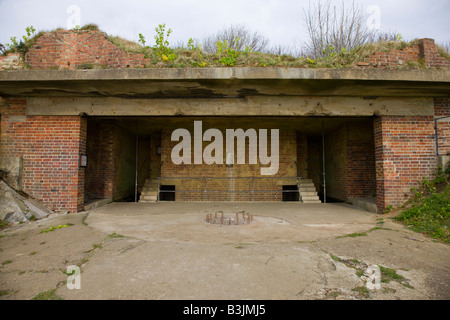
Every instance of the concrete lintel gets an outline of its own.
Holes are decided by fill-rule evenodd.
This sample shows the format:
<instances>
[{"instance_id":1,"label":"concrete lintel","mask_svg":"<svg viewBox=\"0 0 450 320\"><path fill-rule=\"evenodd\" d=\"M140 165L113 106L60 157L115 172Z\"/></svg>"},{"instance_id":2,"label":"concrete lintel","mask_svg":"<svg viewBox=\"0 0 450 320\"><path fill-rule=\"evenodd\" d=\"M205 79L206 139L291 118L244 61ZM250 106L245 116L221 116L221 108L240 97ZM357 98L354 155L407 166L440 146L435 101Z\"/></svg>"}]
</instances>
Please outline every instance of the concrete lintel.
<instances>
[{"instance_id":1,"label":"concrete lintel","mask_svg":"<svg viewBox=\"0 0 450 320\"><path fill-rule=\"evenodd\" d=\"M84 114L92 116L362 116L385 115L399 115L403 116L414 115L434 116L434 106L432 98L390 98L384 97L369 99L358 97L272 97L251 96L243 98L232 98L198 99L193 98L181 99L127 99L108 97L110 98L73 98L55 97L49 98L33 97L27 99L27 115L77 115Z\"/></svg>"}]
</instances>

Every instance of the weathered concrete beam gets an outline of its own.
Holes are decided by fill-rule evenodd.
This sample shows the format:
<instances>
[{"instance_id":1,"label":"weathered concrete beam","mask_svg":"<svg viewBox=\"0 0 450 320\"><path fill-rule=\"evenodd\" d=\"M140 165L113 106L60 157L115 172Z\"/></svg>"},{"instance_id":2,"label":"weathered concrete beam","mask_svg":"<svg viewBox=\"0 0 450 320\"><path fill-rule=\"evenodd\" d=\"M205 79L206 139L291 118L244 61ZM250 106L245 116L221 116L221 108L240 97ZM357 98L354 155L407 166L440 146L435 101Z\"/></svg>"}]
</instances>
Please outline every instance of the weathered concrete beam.
<instances>
[{"instance_id":1,"label":"weathered concrete beam","mask_svg":"<svg viewBox=\"0 0 450 320\"><path fill-rule=\"evenodd\" d=\"M367 69L336 69L292 68L270 67L265 68L257 67L240 67L238 68L158 68L136 69L102 69L80 70L28 70L4 71L0 72L0 83L4 81L34 81L103 80L168 80L172 81L189 80L215 80L238 79L281 79L324 79L357 80L405 81L450 82L450 70L432 70L428 69L418 70L389 70Z\"/></svg>"},{"instance_id":2,"label":"weathered concrete beam","mask_svg":"<svg viewBox=\"0 0 450 320\"><path fill-rule=\"evenodd\" d=\"M70 97L106 97L149 98L153 99L166 98L236 98L259 95L272 96L363 96L392 97L400 96L407 97L439 97L450 96L450 70L365 70L341 69L274 68L193 68L189 69L128 69L86 70L40 70L0 71L0 96L41 97L51 96Z\"/></svg>"},{"instance_id":3,"label":"weathered concrete beam","mask_svg":"<svg viewBox=\"0 0 450 320\"><path fill-rule=\"evenodd\" d=\"M282 97L250 96L245 98L189 99L126 99L109 97L105 98L73 98L55 97L49 98L33 97L27 99L27 115L77 115L84 114L92 116L362 116L385 115L423 115L430 116L434 115L434 106L432 98L390 98L384 97L367 99L360 97Z\"/></svg>"}]
</instances>

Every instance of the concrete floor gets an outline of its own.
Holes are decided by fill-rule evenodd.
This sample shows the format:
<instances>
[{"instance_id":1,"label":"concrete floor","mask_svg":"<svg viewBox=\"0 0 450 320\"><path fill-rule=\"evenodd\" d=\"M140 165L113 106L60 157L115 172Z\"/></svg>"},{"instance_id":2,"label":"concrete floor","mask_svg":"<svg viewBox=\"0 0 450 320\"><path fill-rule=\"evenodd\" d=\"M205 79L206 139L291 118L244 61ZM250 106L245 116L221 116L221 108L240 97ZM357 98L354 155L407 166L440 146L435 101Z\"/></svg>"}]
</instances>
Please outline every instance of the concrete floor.
<instances>
[{"instance_id":1,"label":"concrete floor","mask_svg":"<svg viewBox=\"0 0 450 320\"><path fill-rule=\"evenodd\" d=\"M116 203L96 209L86 220L89 225L107 233L115 232L127 236L131 236L146 240L168 240L190 242L225 242L229 241L250 242L271 242L312 241L325 237L336 236L358 232L366 231L373 227L375 215L347 204L338 203L330 204L305 204L288 202L284 203L270 202L241 203L229 202L160 202L155 204L132 203ZM206 214L210 212L214 213L224 211L224 217L234 217L236 212L244 211L253 215L254 219L251 224L241 225L213 225L206 223Z\"/></svg>"},{"instance_id":2,"label":"concrete floor","mask_svg":"<svg viewBox=\"0 0 450 320\"><path fill-rule=\"evenodd\" d=\"M285 300L308 299L449 299L450 261L448 245L437 243L381 216L344 204L258 203L168 203L112 203L83 213L52 216L46 219L14 227L0 232L1 261L10 261L0 266L0 299L32 299L37 293L53 290L56 295L65 299L198 299L281 299ZM373 264L391 268L404 277L404 281L383 282L380 290L365 290L365 270ZM242 210L254 215L254 223L245 225L212 225L205 222L206 212L224 211L226 216ZM68 276L64 273L69 265L80 265L81 289L69 289L66 285ZM45 228L68 223L73 225L46 233L40 233Z\"/></svg>"}]
</instances>

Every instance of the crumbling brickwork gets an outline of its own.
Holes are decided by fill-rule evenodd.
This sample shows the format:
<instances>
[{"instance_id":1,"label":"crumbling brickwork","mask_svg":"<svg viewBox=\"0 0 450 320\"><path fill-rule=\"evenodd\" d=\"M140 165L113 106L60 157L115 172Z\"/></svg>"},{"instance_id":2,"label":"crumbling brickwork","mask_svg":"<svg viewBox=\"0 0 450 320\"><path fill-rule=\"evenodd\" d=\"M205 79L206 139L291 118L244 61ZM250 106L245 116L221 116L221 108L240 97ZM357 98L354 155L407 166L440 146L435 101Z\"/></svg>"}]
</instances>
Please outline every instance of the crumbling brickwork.
<instances>
[{"instance_id":1,"label":"crumbling brickwork","mask_svg":"<svg viewBox=\"0 0 450 320\"><path fill-rule=\"evenodd\" d=\"M26 54L25 61L32 69L65 69L72 70L82 68L90 68L94 66L112 68L143 67L147 60L144 58L143 54L128 54L109 41L104 32L98 31L79 31L55 30L57 31L46 33L39 37L35 43Z\"/></svg>"},{"instance_id":2,"label":"crumbling brickwork","mask_svg":"<svg viewBox=\"0 0 450 320\"><path fill-rule=\"evenodd\" d=\"M17 70L22 69L24 68L24 64L20 54L18 53L12 53L5 56L0 56L0 70Z\"/></svg>"},{"instance_id":3,"label":"crumbling brickwork","mask_svg":"<svg viewBox=\"0 0 450 320\"><path fill-rule=\"evenodd\" d=\"M395 68L405 66L409 63L420 63L429 68L445 68L450 67L450 62L439 54L436 48L434 40L425 38L417 40L415 44L402 49L395 49L385 52L377 52L357 64L357 68L369 69L374 68L380 69Z\"/></svg>"}]
</instances>

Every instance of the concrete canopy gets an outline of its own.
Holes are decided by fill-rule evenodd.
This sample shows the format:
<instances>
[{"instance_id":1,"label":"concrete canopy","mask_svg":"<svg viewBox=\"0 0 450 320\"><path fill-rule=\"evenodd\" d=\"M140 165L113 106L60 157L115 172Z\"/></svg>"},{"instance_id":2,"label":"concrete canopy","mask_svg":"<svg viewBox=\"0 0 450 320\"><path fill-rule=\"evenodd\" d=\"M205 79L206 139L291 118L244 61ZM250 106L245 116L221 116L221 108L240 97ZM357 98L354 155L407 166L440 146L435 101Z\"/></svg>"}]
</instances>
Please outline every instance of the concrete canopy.
<instances>
[{"instance_id":1,"label":"concrete canopy","mask_svg":"<svg viewBox=\"0 0 450 320\"><path fill-rule=\"evenodd\" d=\"M54 70L29 70L0 72L0 96L63 96L92 97L146 98L235 98L249 96L318 96L399 97L450 97L450 70L386 70L283 68L247 68L238 68L130 69Z\"/></svg>"}]
</instances>

